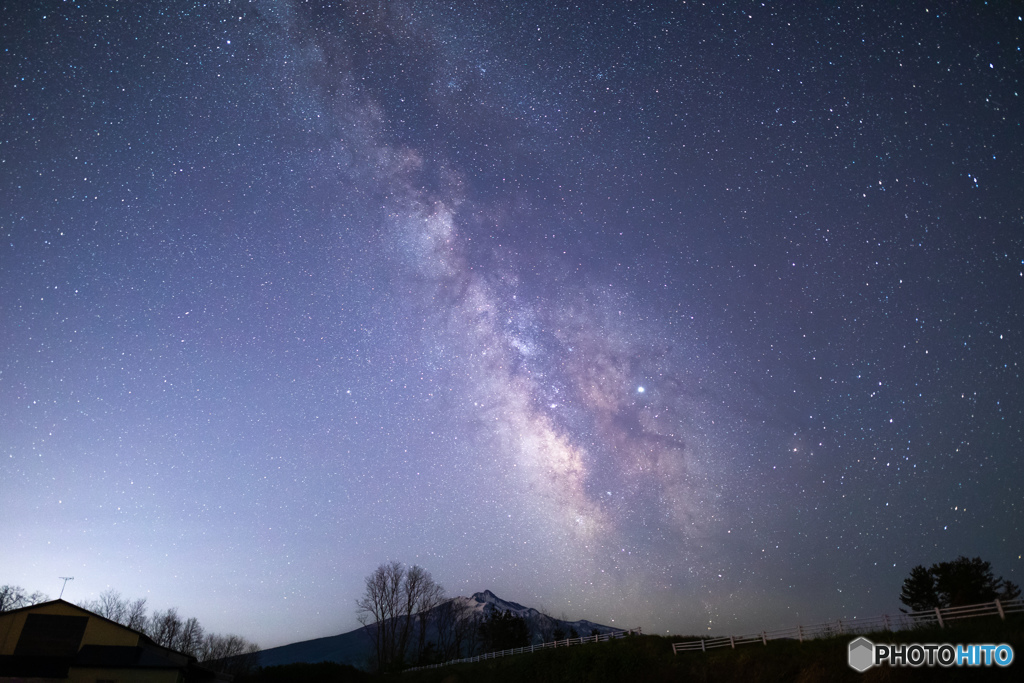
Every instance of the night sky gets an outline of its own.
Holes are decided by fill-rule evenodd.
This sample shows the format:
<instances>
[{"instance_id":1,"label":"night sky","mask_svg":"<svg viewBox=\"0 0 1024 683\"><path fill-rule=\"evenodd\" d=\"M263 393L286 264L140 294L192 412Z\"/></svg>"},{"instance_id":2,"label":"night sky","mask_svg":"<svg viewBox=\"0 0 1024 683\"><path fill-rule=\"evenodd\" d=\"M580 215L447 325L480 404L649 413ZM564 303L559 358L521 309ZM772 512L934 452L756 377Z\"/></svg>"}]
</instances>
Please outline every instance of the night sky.
<instances>
[{"instance_id":1,"label":"night sky","mask_svg":"<svg viewBox=\"0 0 1024 683\"><path fill-rule=\"evenodd\" d=\"M452 596L484 590L553 614L664 633L733 633L897 612L900 586L912 566L981 555L999 576L1024 584L1024 383L1024 21L1015 2L906 3L658 2L233 2L8 2L0 15L0 581L43 591L84 602L109 587L270 646L352 630L365 576L388 558L424 565Z\"/></svg>"}]
</instances>

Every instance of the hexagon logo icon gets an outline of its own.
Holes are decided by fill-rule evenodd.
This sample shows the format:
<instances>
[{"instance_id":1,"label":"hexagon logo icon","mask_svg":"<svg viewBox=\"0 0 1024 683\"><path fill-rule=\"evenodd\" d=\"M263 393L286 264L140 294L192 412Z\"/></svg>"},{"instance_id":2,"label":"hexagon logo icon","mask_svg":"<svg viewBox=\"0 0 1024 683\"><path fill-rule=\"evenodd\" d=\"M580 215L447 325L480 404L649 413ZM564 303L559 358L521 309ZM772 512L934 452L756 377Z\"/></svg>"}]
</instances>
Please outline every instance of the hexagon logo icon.
<instances>
[{"instance_id":1,"label":"hexagon logo icon","mask_svg":"<svg viewBox=\"0 0 1024 683\"><path fill-rule=\"evenodd\" d=\"M849 643L848 654L848 662L850 667L857 671L862 673L873 666L874 654L874 646L872 642L862 637L860 637Z\"/></svg>"}]
</instances>

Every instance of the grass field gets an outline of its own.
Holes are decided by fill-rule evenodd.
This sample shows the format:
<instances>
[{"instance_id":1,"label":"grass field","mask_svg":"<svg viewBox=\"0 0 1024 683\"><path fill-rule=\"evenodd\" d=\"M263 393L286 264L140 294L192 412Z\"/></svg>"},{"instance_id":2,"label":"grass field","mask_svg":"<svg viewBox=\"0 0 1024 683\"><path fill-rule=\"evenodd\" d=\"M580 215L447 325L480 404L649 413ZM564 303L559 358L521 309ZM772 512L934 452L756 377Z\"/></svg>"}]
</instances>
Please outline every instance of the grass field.
<instances>
[{"instance_id":1,"label":"grass field","mask_svg":"<svg viewBox=\"0 0 1024 683\"><path fill-rule=\"evenodd\" d=\"M847 665L847 648L852 635L804 641L769 641L768 645L752 644L703 652L672 653L671 642L683 639L654 636L635 636L608 642L581 645L423 671L386 676L404 683L469 683L482 682L513 683L614 683L686 681L724 683L831 682L1024 680L1024 664L1017 660L1024 655L1024 619L1018 618L1004 622L996 618L965 621L943 629L937 627L910 631L864 634L875 643L1007 643L1013 648L1016 657L1010 667L875 667L860 675ZM277 683L282 680L333 683L370 680L372 676L338 664L276 666L238 683Z\"/></svg>"}]
</instances>

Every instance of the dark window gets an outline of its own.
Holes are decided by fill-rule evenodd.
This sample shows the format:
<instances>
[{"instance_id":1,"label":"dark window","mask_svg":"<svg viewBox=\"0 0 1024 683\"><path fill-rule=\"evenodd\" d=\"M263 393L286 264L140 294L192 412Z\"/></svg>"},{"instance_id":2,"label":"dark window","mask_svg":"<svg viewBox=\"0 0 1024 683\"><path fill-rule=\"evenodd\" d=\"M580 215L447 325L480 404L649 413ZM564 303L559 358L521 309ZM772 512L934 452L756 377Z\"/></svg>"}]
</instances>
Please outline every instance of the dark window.
<instances>
[{"instance_id":1,"label":"dark window","mask_svg":"<svg viewBox=\"0 0 1024 683\"><path fill-rule=\"evenodd\" d=\"M62 657L74 656L78 651L89 617L39 614L29 613L15 649L14 655L33 656Z\"/></svg>"}]
</instances>

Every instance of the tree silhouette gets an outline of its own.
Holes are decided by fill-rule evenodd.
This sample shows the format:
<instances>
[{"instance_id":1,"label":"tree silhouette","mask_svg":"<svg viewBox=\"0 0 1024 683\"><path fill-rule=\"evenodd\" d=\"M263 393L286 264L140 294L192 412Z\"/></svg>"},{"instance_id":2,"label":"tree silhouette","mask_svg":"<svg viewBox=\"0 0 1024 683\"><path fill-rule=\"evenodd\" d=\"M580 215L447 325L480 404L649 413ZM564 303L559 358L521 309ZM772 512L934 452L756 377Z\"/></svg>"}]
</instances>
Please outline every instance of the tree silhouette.
<instances>
[{"instance_id":1,"label":"tree silhouette","mask_svg":"<svg viewBox=\"0 0 1024 683\"><path fill-rule=\"evenodd\" d=\"M913 611L960 606L1000 600L1012 600L1020 595L1020 588L1013 583L993 574L990 563L978 557L972 559L962 556L952 561L933 564L928 570L922 564L912 568L909 577L904 581L899 600Z\"/></svg>"},{"instance_id":2,"label":"tree silhouette","mask_svg":"<svg viewBox=\"0 0 1024 683\"><path fill-rule=\"evenodd\" d=\"M434 626L437 634L436 657L438 661L445 661L459 657L465 645L471 650L473 637L476 633L476 621L469 606L460 600L451 599L438 606L433 612Z\"/></svg>"},{"instance_id":3,"label":"tree silhouette","mask_svg":"<svg viewBox=\"0 0 1024 683\"><path fill-rule=\"evenodd\" d=\"M486 651L495 651L527 646L530 641L529 628L524 618L507 611L494 610L485 621L480 624L481 639Z\"/></svg>"},{"instance_id":4,"label":"tree silhouette","mask_svg":"<svg viewBox=\"0 0 1024 683\"><path fill-rule=\"evenodd\" d=\"M11 585L4 585L0 587L0 612L10 611L42 602L48 601L48 597L44 594L38 591L28 594L23 587Z\"/></svg>"},{"instance_id":5,"label":"tree silhouette","mask_svg":"<svg viewBox=\"0 0 1024 683\"><path fill-rule=\"evenodd\" d=\"M934 608L940 604L935 587L935 580L931 573L922 564L912 568L908 578L904 581L899 600L913 611L920 611Z\"/></svg>"},{"instance_id":6,"label":"tree silhouette","mask_svg":"<svg viewBox=\"0 0 1024 683\"><path fill-rule=\"evenodd\" d=\"M419 622L421 633L425 630L427 612L444 601L444 589L434 582L429 572L417 565L407 568L400 562L392 561L381 565L365 579L365 591L363 597L357 600L357 616L373 639L375 662L378 672L383 673L402 669L406 661L415 623ZM415 662L427 644L422 641L420 652L413 652Z\"/></svg>"}]
</instances>

